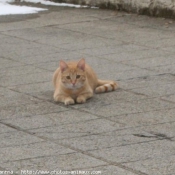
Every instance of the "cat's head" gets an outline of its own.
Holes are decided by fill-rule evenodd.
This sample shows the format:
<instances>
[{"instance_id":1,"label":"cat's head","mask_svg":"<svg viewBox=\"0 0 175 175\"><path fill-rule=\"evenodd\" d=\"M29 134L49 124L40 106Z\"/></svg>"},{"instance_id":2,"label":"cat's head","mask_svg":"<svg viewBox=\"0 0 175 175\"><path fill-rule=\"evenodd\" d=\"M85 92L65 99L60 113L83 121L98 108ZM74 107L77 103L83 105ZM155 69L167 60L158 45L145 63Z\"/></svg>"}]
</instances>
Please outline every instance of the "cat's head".
<instances>
[{"instance_id":1,"label":"cat's head","mask_svg":"<svg viewBox=\"0 0 175 175\"><path fill-rule=\"evenodd\" d=\"M64 86L69 89L77 89L82 87L83 86L86 79L85 68L85 60L83 59L81 59L78 63L74 64L68 64L65 62L61 60L59 66L60 66L61 74L61 80Z\"/></svg>"}]
</instances>

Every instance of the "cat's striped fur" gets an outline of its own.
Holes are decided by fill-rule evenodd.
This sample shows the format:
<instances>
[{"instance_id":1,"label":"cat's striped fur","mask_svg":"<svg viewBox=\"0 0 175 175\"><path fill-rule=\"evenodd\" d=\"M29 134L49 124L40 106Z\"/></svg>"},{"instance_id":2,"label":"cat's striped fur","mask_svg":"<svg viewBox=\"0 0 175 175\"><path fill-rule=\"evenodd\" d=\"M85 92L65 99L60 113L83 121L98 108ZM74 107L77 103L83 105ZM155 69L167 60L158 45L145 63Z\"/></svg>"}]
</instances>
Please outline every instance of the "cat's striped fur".
<instances>
[{"instance_id":1,"label":"cat's striped fur","mask_svg":"<svg viewBox=\"0 0 175 175\"><path fill-rule=\"evenodd\" d=\"M113 91L117 89L117 83L113 81L109 81L99 80L98 78L98 83L96 89L95 88L95 93L100 93Z\"/></svg>"},{"instance_id":2,"label":"cat's striped fur","mask_svg":"<svg viewBox=\"0 0 175 175\"><path fill-rule=\"evenodd\" d=\"M62 102L66 105L73 104L76 102L78 103L82 103L86 102L87 99L92 97L94 92L97 93L112 91L117 89L117 83L113 81L107 80L99 80L96 75L92 68L87 64L86 64L84 59L79 60L81 61L75 62L68 62L60 61L60 63L59 67L55 72L53 77L53 81L55 89L54 94L54 100L57 102Z\"/></svg>"}]
</instances>

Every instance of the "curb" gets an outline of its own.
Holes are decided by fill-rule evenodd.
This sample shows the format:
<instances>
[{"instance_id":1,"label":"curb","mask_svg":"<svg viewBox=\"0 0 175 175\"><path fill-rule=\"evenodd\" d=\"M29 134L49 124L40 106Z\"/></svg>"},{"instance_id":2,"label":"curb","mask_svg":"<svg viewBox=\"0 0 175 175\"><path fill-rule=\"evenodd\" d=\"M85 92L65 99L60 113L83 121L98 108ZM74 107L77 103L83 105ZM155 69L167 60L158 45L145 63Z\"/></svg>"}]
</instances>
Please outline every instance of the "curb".
<instances>
[{"instance_id":1,"label":"curb","mask_svg":"<svg viewBox=\"0 0 175 175\"><path fill-rule=\"evenodd\" d=\"M69 3L85 5L94 6L104 9L110 9L123 11L136 13L139 14L153 16L170 18L174 18L175 20L175 1L169 0L53 0L51 1L60 2Z\"/></svg>"}]
</instances>

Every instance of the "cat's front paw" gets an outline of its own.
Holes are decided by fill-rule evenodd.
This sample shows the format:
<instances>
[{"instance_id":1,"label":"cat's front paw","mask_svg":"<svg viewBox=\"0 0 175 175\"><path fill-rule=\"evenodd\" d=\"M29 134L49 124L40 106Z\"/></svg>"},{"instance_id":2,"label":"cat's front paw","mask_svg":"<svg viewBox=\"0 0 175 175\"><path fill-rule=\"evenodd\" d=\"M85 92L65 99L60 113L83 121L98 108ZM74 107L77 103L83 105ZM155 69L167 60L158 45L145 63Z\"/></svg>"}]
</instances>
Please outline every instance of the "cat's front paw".
<instances>
[{"instance_id":1,"label":"cat's front paw","mask_svg":"<svg viewBox=\"0 0 175 175\"><path fill-rule=\"evenodd\" d=\"M74 100L70 98L66 98L64 102L65 105L70 105L75 104L75 101Z\"/></svg>"},{"instance_id":2,"label":"cat's front paw","mask_svg":"<svg viewBox=\"0 0 175 175\"><path fill-rule=\"evenodd\" d=\"M79 96L78 98L77 96L76 102L79 103L85 103L86 101L85 97L81 96Z\"/></svg>"}]
</instances>

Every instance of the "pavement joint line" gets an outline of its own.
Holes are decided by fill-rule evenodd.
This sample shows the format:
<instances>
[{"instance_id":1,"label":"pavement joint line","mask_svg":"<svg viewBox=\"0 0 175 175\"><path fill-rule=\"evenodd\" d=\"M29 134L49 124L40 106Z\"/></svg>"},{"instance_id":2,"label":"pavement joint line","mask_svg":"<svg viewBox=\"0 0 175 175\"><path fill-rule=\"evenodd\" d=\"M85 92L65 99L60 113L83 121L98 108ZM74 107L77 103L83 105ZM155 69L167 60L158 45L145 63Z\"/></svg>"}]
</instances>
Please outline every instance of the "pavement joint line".
<instances>
[{"instance_id":1,"label":"pavement joint line","mask_svg":"<svg viewBox=\"0 0 175 175\"><path fill-rule=\"evenodd\" d=\"M170 121L172 122L155 123L157 124L146 125L131 127L126 127L118 129L112 131L104 132L90 134L92 135L90 136L95 135L101 135L113 132L125 130L136 128L142 128L148 126L153 126L165 124L170 123L175 123L175 121ZM34 132L30 132L31 129L35 129L36 128L24 129L23 129L19 127L5 122L6 119L2 120L1 119L0 123L12 128L17 130L19 131L23 131L27 133L29 132L30 134L35 135L35 133ZM79 138L88 136L88 134L86 135L74 137L70 137L73 138ZM54 126L46 126L44 127L39 127L42 128L50 128ZM63 125L64 126L71 124L73 123L68 123ZM103 118L98 118L96 119L91 119L94 120L98 120ZM80 122L76 122L78 123L82 123L84 121L78 121ZM111 120L109 121L111 121L115 123L115 121ZM63 139L57 139L60 140L65 140ZM38 114L38 115L42 115L41 114ZM46 114L42 114L43 115L44 115ZM90 121L92 120L87 120ZM60 125L55 125L58 126ZM62 112L64 112L63 110ZM50 114L49 112L48 114ZM106 119L105 117L104 119ZM172 138L174 138L173 136Z\"/></svg>"},{"instance_id":2,"label":"pavement joint line","mask_svg":"<svg viewBox=\"0 0 175 175\"><path fill-rule=\"evenodd\" d=\"M22 131L27 133L31 131L27 131L32 129L23 129L19 127L9 124L8 124L4 122L5 118L4 120L0 120L0 123L12 128L18 130L18 131ZM105 117L94 114L91 113L83 110L78 109L79 110L78 111L87 113L93 115L97 116L99 118L93 120L105 119L113 122L116 123L116 122L112 120ZM113 130L112 132L117 131L128 129L137 128L141 128L144 126L137 126L135 127L130 127ZM163 124L170 123L174 123L175 121L174 122L170 121L172 122L167 122L154 124L150 125L143 125L146 126L151 126ZM103 132L95 134L96 135L100 135L106 133L110 133L111 131L107 132ZM40 127L43 128L48 128L52 126L47 126L45 127ZM73 108L70 109L76 110L78 110L74 108ZM68 124L63 124L66 125L72 124L70 123ZM82 123L82 121L77 122L80 123ZM36 115L40 115L42 114L38 114ZM47 99L46 101L48 102ZM56 113L58 112L53 112ZM31 134L34 135L36 134ZM40 103L42 103L41 101ZM53 104L55 104L54 102ZM157 111L156 109L155 111ZM64 112L63 110L62 112ZM150 112L149 110L148 112ZM42 115L44 115L43 113ZM76 136L75 138L77 138Z\"/></svg>"},{"instance_id":3,"label":"pavement joint line","mask_svg":"<svg viewBox=\"0 0 175 175\"><path fill-rule=\"evenodd\" d=\"M125 166L119 163L114 162L106 160L106 159L96 156L92 155L93 154L88 153L85 151L79 150L81 149L74 148L68 145L59 143L56 141L43 136L39 136L33 135L33 134L29 132L25 132L24 130L20 130L22 131L33 136L35 136L41 139L45 140L50 141L59 145L70 149L78 153L84 154L84 155L95 158L96 159L100 160L108 164L116 166L126 170L137 174L138 175L148 175L146 174L141 172ZM46 157L48 156L40 156L40 157L38 156L37 158ZM26 160L30 159L31 159L33 158L29 158ZM73 154L75 153L71 153L69 154ZM22 159L18 160L21 161L21 160ZM48 157L50 157L49 155ZM27 159L23 159L25 160Z\"/></svg>"},{"instance_id":4,"label":"pavement joint line","mask_svg":"<svg viewBox=\"0 0 175 175\"><path fill-rule=\"evenodd\" d=\"M154 75L148 75L148 76L140 76L140 77L128 78L128 79L117 79L119 81L123 80L123 81L127 81L127 80L134 80L134 79L147 79L147 78L156 77L156 76L162 76L162 75L172 75L170 73L157 74L156 71ZM125 72L126 72L127 70ZM130 70L129 70L130 71ZM172 80L173 81L173 80ZM170 82L171 82L171 81ZM170 84L171 84L171 83ZM144 87L145 87L145 86Z\"/></svg>"},{"instance_id":5,"label":"pavement joint line","mask_svg":"<svg viewBox=\"0 0 175 175\"><path fill-rule=\"evenodd\" d=\"M25 63L21 63L22 59L20 52L20 48L14 49L18 46L13 47L11 52L8 53L8 49L14 45L12 44L24 44L23 48L26 49L31 46L42 47L42 49L40 50L47 49L45 52L51 52L48 54L52 60L52 52L54 56L62 52L68 52L68 55L71 55L71 46L75 41L77 36L82 36L85 32L93 34L86 34L85 41L90 35L92 39L88 39L87 45L83 46L87 50L83 51L82 47L78 47L80 43L74 47L75 55L85 52L87 57L93 55L93 59L97 61L97 67L99 59L109 60L103 62L116 65L118 64L116 60L115 56L110 53L117 54L120 56L120 60L122 59L122 55L127 56L124 60L128 58L132 52L129 51L133 51L133 59L138 60L137 57L143 57L147 54L152 56L153 55L164 55L165 59L169 55L173 55L166 61L174 59L173 50L173 46L174 41L173 36L175 36L173 32L174 28L175 28L174 21L170 21L168 25L170 28L168 29L163 26L169 20L162 21L158 19L154 18L151 19L140 16L140 18L135 15L130 14L126 15L116 16L108 15L113 13L112 12L106 13L103 11L93 11L75 10L77 9L69 10L62 11L56 10L52 11L52 8L47 11L49 12L54 12L49 15L46 14L42 16L42 13L33 16L32 20L28 20L30 18L28 15L20 17L18 16L1 18L2 22L7 19L8 24L3 24L0 28L4 31L0 31L0 38L4 38L3 41L6 41L0 45L4 47L1 48L2 54L7 56L6 60L1 59L1 62L5 65L1 65L1 67L5 67L15 65L19 65L11 67L13 68L17 68L9 71L20 75L13 75L17 80L17 82L11 82L9 76L7 80L4 78L2 79L5 86L0 85L2 91L1 96L5 95L4 99L8 98L7 102L5 102L5 108L3 102L2 103L0 108L3 112L4 119L0 120L0 124L2 127L1 132L5 132L0 134L3 138L6 143L1 146L6 145L13 147L17 144L20 144L19 140L22 139L19 137L24 135L30 141L38 142L42 144L42 142L47 142L53 145L53 143L57 144L56 148L60 146L62 151L69 148L70 152L74 152L81 156L77 163L76 168L81 166L80 160L86 160L86 155L89 161L94 158L95 164L90 163L91 168L92 167L100 163L103 164L98 167L113 165L111 167L107 167L107 171L119 170L119 174L123 172L130 174L145 175L157 173L161 174L169 163L174 169L174 165L172 163L174 160L174 155L170 154L173 150L173 146L175 142L175 136L173 130L173 126L175 125L175 121L173 118L173 113L175 109L175 103L174 99L175 95L172 90L175 84L173 82L175 75L173 72L174 68L173 66L168 66L164 69L160 68L159 72L158 69L161 66L157 66L142 68L142 63L137 61L136 65L129 64L127 61L121 61L119 65L121 64L121 69L122 73L130 74L129 77L126 75L119 77L117 76L119 80L119 85L123 83L124 85L118 92L114 93L115 98L111 93L108 97L112 96L112 102L110 98L104 103L96 103L96 99L101 101L105 96L101 98L99 95L95 100L84 105L66 106L64 104L56 103L53 100L51 96L51 88L49 83L51 83L50 75L51 75L51 71L55 64L54 63L47 66L46 67L47 63L42 65L40 61L48 60L48 58L42 58L33 56L32 62L39 62L37 63L29 64L27 63L31 56L27 56ZM63 127L61 130L57 129L60 124L59 122L51 123L52 122L46 123L50 116L51 117L57 116L58 113L63 112L63 114L67 114L66 111L75 113L76 117L82 114L86 115L89 117L78 118L78 122L72 118L65 122L65 119L62 123ZM14 72L23 65L29 66L26 71L34 70L35 68L39 68L35 72L42 70L43 76L39 75L39 77L48 76L44 80L50 79L49 81L36 82L43 79L39 79L35 75L29 76L24 82L25 75L22 71ZM19 123L24 121L26 116L31 116L35 119L37 115L40 121L42 115L46 115L46 117L43 124L39 125L41 129L36 130L39 128L32 124L28 126ZM145 158L142 154L143 149L136 151L135 153L140 155L134 155L127 156L134 150L129 148L133 147L128 145L138 144L138 146L132 146L135 148L142 146L141 142L148 150L148 159L143 159ZM92 141L100 139L100 143L101 142L109 141L109 136L113 139L114 143L108 144L97 145L93 143L94 146L90 147L84 146L84 140L87 144L88 138ZM69 32L65 31L61 37L60 41L56 41L54 37L55 33L48 33L53 30L57 32L67 30L63 28L69 28L73 30ZM8 153L9 155L5 161L14 161L10 157L11 154L14 154L14 159L22 159L19 154L14 147L14 149ZM117 151L114 145L119 145L120 147L121 153L119 157L114 156L114 159L110 158L110 153L107 157L106 155L109 151L113 155ZM45 44L45 36L43 40L36 40L36 38L30 38L29 34L34 34L33 36L39 34L38 37L46 35L46 42L48 37L50 35L50 42ZM94 51L98 48L97 52L92 52L93 47L88 49L89 45L94 41L98 43L93 46L106 45L108 48L102 52L101 51L105 47L94 47ZM101 122L105 124L107 121L107 128L109 127L109 129L104 129L93 128L92 126L96 125ZM60 46L62 44L66 44L66 40L64 40L64 34L68 38L67 34L71 34L72 37L67 39L70 41L70 44ZM27 99L31 100L30 105L28 110L28 101L24 103L25 97L21 102L21 98L24 95L28 95ZM79 127L76 129L70 129L77 134L70 134L70 131L66 129L66 125L67 126ZM157 38L155 42L159 45L154 44L150 45L145 42L150 39L152 40L153 38ZM165 152L165 159L161 160L161 156L167 145L171 149ZM108 114L108 111L104 109L104 113L97 110L104 107L109 110L117 110ZM17 103L11 103L10 99L10 94L15 95L15 99L13 101L17 100ZM31 52L31 50L24 50L23 55L35 55L38 53L27 54L27 52ZM122 35L123 37L120 36L120 31L121 33L123 28L127 33L127 35ZM134 88L126 87L131 83L136 82ZM32 157L29 153L29 156L24 156L31 160L31 165L33 164ZM54 15L64 14L62 20L62 16L54 19ZM32 155L39 158L44 155L37 152L37 155ZM142 114L148 115L148 119L144 118L142 121ZM87 125L88 129L78 130L83 126ZM155 150L156 154L149 162L149 159L154 152ZM74 30L79 30L83 34L76 34ZM18 167L19 162L17 163L12 163L15 169L16 165ZM82 30L90 24L94 24L86 29L88 30ZM161 149L155 149L157 144L161 146ZM58 46L61 51L55 52L58 50L53 47ZM97 29L94 34L93 27L94 27L97 26ZM79 15L84 12L83 17L78 18ZM113 53L118 51L114 48L120 47L118 53ZM172 45L168 48L164 48L167 44L168 41L168 45ZM52 21L44 20L47 18L52 18ZM159 65L162 59L154 64ZM29 150L36 146L32 146L28 146ZM104 156L102 155L103 149L108 149L104 152ZM116 111L122 106L121 112ZM9 32L10 28L11 25L14 29ZM115 106L115 100L117 104L121 103L121 105ZM46 110L40 109L44 106L46 106ZM36 112L32 109L36 107L38 109ZM51 130L51 127L56 125L55 129ZM78 131L83 131L82 134L78 134L77 135ZM4 168L10 164L6 163L8 164L2 165ZM162 82L167 84L160 87ZM106 53L111 56L105 58ZM53 160L54 161L60 158L54 157ZM14 121L17 117L17 121L13 122L11 119L11 117ZM22 143L27 145L25 139ZM117 139L124 141L118 143ZM78 24L73 24L74 19ZM104 38L100 38L98 35L104 36ZM13 58L13 51L15 53L15 58ZM126 69L132 69L125 73ZM75 143L81 143L78 147ZM107 31L110 26L112 30ZM41 89L39 88L42 84L44 85ZM53 153L51 154L48 153L48 156L52 156ZM124 47L122 46L128 44L129 46ZM134 120L130 123L127 123L131 120L129 119ZM12 135L16 136L15 141ZM50 166L57 166L56 163ZM34 24L34 28L29 24ZM120 28L115 30L115 26ZM121 39L117 43L117 38ZM152 57L146 61L148 61L155 57ZM8 119L4 118L8 114ZM53 130L54 137L51 136ZM8 140L12 138L12 143ZM123 151L127 152L123 156ZM173 173L172 168L169 173ZM53 116L52 112L57 113ZM140 75L140 71L145 71L142 73ZM66 163L63 167L66 169ZM145 84L146 86L138 87ZM26 88L31 90L25 91ZM48 130L50 133L45 134ZM64 24L56 24L62 22ZM68 27L64 23L69 24ZM138 68L134 67L138 64ZM167 71L171 73L163 73ZM166 159L170 156L170 160ZM140 32L137 36L137 29L139 33ZM151 31L151 36L148 35ZM103 54L99 57L98 54ZM165 62L166 65L171 65L169 64ZM103 72L99 75L104 75ZM139 121L136 120L139 116ZM15 154L19 155L16 158ZM145 165L144 160L147 160ZM55 24L56 25L47 25L50 24ZM111 60L108 58L112 56ZM151 87L147 86L149 83ZM154 144L155 148L152 150ZM58 58L54 57L53 60ZM10 137L4 138L9 135ZM121 13L119 11L117 15ZM70 14L72 18L69 18ZM58 18L61 21L57 21ZM84 21L87 21L86 25ZM17 35L16 39L14 35ZM20 56L18 59L16 56ZM149 122L150 119L153 122ZM125 136L127 138L125 142ZM37 148L38 146L41 144L37 144ZM99 154L95 154L98 152L99 150ZM122 156L122 161L120 157L120 156ZM112 32L118 32L116 33L111 33ZM23 86L21 87L20 82ZM7 95L8 92L12 92L10 93ZM43 128L49 128L47 129L42 129ZM61 134L62 137L58 136ZM10 147L9 148L6 150L10 150ZM27 20L30 22L28 24ZM111 76L115 75L113 73ZM92 108L94 110L89 110ZM86 167L85 165L81 167ZM131 71L134 69L134 72ZM59 11L60 13L56 13ZM123 24L121 27L121 23ZM63 36L63 40L61 40ZM104 41L104 43L100 43ZM142 52L142 48L144 49ZM2 70L0 67L0 71ZM44 90L44 86L46 89ZM99 122L97 123L97 119ZM129 165L126 163L130 163ZM71 12L68 14L66 13ZM31 31L28 33L26 32ZM163 47L156 47L161 46ZM149 75L154 74L156 75ZM136 142L138 143L131 143ZM114 36L114 38L111 37ZM129 38L126 37L129 36ZM1 165L0 168L1 171ZM69 167L72 168L72 166ZM119 169L122 168L122 170Z\"/></svg>"},{"instance_id":6,"label":"pavement joint line","mask_svg":"<svg viewBox=\"0 0 175 175\"><path fill-rule=\"evenodd\" d=\"M139 88L125 89L124 90L128 92L133 93L137 95L141 95L147 97L146 99L158 99L162 101L169 102L167 103L175 104L175 102L167 99L162 98L170 95L175 95L175 93L171 94L169 94L161 96L151 96L150 98L150 95L148 95L141 93L134 92L131 90L136 89L141 89L146 87L141 87ZM170 84L175 84L173 83L167 83ZM139 99L142 100L146 100L144 99ZM150 86L145 86L148 87Z\"/></svg>"},{"instance_id":7,"label":"pavement joint line","mask_svg":"<svg viewBox=\"0 0 175 175\"><path fill-rule=\"evenodd\" d=\"M107 39L113 40L116 38L111 38L102 36L95 34L96 35L92 34L91 34L83 32L73 30L69 29L65 29L63 25L63 27L55 27L54 25L54 28L64 29L65 30L77 33L79 33L83 34L97 37ZM127 44L133 44L139 46L146 47L148 49L162 49L159 47L155 47L146 45L132 41L131 42L127 42L123 40L117 40L123 42ZM162 40L165 39L170 39L168 37L166 38L162 38ZM151 39L150 41L152 41ZM114 52L113 54L115 54Z\"/></svg>"},{"instance_id":8,"label":"pavement joint line","mask_svg":"<svg viewBox=\"0 0 175 175\"><path fill-rule=\"evenodd\" d=\"M123 24L127 23L129 25L134 26L145 29L146 27L146 29L150 29L158 31L160 30L161 31L165 31L171 33L173 33L174 30L173 29L169 29L165 28L155 27L151 25L144 26L134 23L128 22L130 21L124 22L117 21L117 23ZM155 17L151 17L147 16L151 19L155 19ZM140 20L136 20L138 21L142 21L142 19ZM109 19L111 21L115 21L110 19ZM158 19L160 19L159 17ZM166 20L168 20L167 18Z\"/></svg>"},{"instance_id":9,"label":"pavement joint line","mask_svg":"<svg viewBox=\"0 0 175 175\"><path fill-rule=\"evenodd\" d=\"M68 148L75 151L86 155L100 160L110 164L111 165L113 165L129 171L135 173L139 175L147 175L147 174L140 172L137 171L132 169L125 166L120 163L112 162L105 159L97 156L97 157L93 155L88 153L85 151L79 150L81 149L74 148L70 146L65 144L61 144L54 140L54 142L53 140L46 137L40 136L38 136L26 130L24 130L19 127L14 126L9 124L7 124L0 122L0 123L5 124L5 125L13 128L31 135L47 141L51 141L58 144L61 146ZM44 155L43 157L45 157Z\"/></svg>"},{"instance_id":10,"label":"pavement joint line","mask_svg":"<svg viewBox=\"0 0 175 175\"><path fill-rule=\"evenodd\" d=\"M36 42L38 41L34 40L32 41L18 36L6 34L4 32L4 35L15 38L26 41L35 43L40 44L44 46L49 46L54 48L58 48L60 47L56 47L56 46L44 43ZM63 48L65 49L61 48L62 49L65 51L55 52L57 53L69 51L70 50ZM51 53L48 53L49 56ZM36 56L38 55L34 55L32 56ZM30 57L31 57L31 56L30 55Z\"/></svg>"},{"instance_id":11,"label":"pavement joint line","mask_svg":"<svg viewBox=\"0 0 175 175\"><path fill-rule=\"evenodd\" d=\"M1 147L0 145L0 149L6 148L10 148L13 147L11 148L22 146L20 147L25 146L36 144L39 143L45 143L49 141L44 140L42 141L34 142L25 144L21 144L21 142L19 146L19 144L8 145L4 146ZM23 131L18 131L21 132ZM9 131L8 133L10 133ZM3 134L3 133L2 132L2 134Z\"/></svg>"},{"instance_id":12,"label":"pavement joint line","mask_svg":"<svg viewBox=\"0 0 175 175\"><path fill-rule=\"evenodd\" d=\"M119 63L127 62L132 61L138 60L151 58L155 58L155 56L150 56L146 57L147 56L143 57L140 59L127 59L127 61L122 61L112 60L109 58L104 58L110 61L116 62ZM166 51L164 52L168 52L167 53L166 57L167 56L174 56L174 53L172 53L168 54L170 52ZM145 49L145 51L154 50L156 49ZM103 56L104 55L100 56L102 55L98 56L98 55L95 57L102 58ZM156 67L162 67L165 65L160 65L158 66L153 66ZM130 51L127 53L134 53L137 51L132 52L134 51ZM114 54L107 54L110 55L114 55L117 53L112 53ZM156 50L158 50L157 48ZM105 56L107 56L106 54ZM169 63L168 65L170 65Z\"/></svg>"},{"instance_id":13,"label":"pavement joint line","mask_svg":"<svg viewBox=\"0 0 175 175\"><path fill-rule=\"evenodd\" d=\"M49 82L51 81L40 81L42 82L38 82L28 83L22 84L12 85L8 86L10 85L6 86L4 86L0 85L0 87L6 88L14 86L19 86L26 85L37 84ZM11 88L10 90L12 90ZM20 76L19 75L19 77L20 77ZM13 90L14 90L14 89L13 88Z\"/></svg>"},{"instance_id":14,"label":"pavement joint line","mask_svg":"<svg viewBox=\"0 0 175 175\"><path fill-rule=\"evenodd\" d=\"M77 108L79 109L72 107L74 106L65 106L65 105L60 103L56 103L50 100L48 100L41 98L38 97L30 94L28 93L22 93L13 89L9 89L15 92L19 92L17 93L28 95L34 98L41 100L43 100L43 101L38 103L42 103L44 101L47 102L49 102L55 105L58 105L62 107L67 108L67 110L70 109L75 110L79 110L77 111L83 112L88 114L93 115L99 118L101 118L114 122L114 120L110 119L107 117L102 116L100 115L94 114L88 111L82 110L81 108ZM155 109L157 110L153 110L149 111L151 110L147 111L143 111L145 112L158 111L161 111L157 109ZM135 114L142 113L144 112L139 112L135 113L129 113L131 114ZM138 93L130 91L133 93L138 95ZM174 109L174 107L172 108L167 108L167 110L170 109ZM117 116L122 116L120 115L114 115ZM147 99L151 99L153 98L149 98ZM160 99L163 101L165 100ZM156 96L155 99L157 99ZM129 90L124 90L127 91ZM139 100L134 100L137 101ZM143 98L142 100L144 100ZM173 103L174 105L174 102Z\"/></svg>"},{"instance_id":15,"label":"pavement joint line","mask_svg":"<svg viewBox=\"0 0 175 175\"><path fill-rule=\"evenodd\" d=\"M49 157L55 157L63 155L68 155L77 153L79 152L73 152L69 153L65 153L57 155L54 154L52 155L39 156L30 158L19 159L10 161L2 162L4 163L15 162L27 160L37 159ZM58 144L57 143L57 145L58 145Z\"/></svg>"},{"instance_id":16,"label":"pavement joint line","mask_svg":"<svg viewBox=\"0 0 175 175\"><path fill-rule=\"evenodd\" d=\"M40 138L44 140L46 140L41 142L50 141L54 141L54 143L56 143L60 145L59 141L62 140L66 139L65 138L63 139L58 139L56 140L52 139L42 136L38 136L32 131L33 132L29 131L33 128L27 129L23 129L17 126L0 121L0 123L6 126L17 130L17 131L24 132L27 134ZM146 143L153 142L159 140L167 140L167 139L171 141L175 141L173 140L172 140L175 136L173 137L168 137L166 136L165 138L164 134L157 133L151 132L150 133L156 136L151 136L151 138L155 138L155 140L145 141L139 142L128 144L121 145L117 146L105 147L104 149L114 148L117 147L121 147L131 145L136 145L142 143ZM114 131L104 132L100 133L92 134L90 136L97 135L102 135L108 133L109 133L120 130L136 128L144 127L142 126L138 126L140 127L133 127L121 129L114 130ZM68 139L78 138L85 137L89 136L89 135L90 134L85 135L76 137L66 138ZM132 135L140 137L139 135L141 134L134 134ZM39 127L42 128L48 128L52 126L47 126L45 127ZM92 151L97 149L90 149L92 150L86 150L88 151ZM160 124L165 124L170 122L165 122L163 123ZM12 131L8 131L10 132L6 132L9 133L11 132L15 133ZM152 125L148 125L146 126L150 126ZM34 143L38 143L40 142L36 142ZM171 123L175 123L173 122L171 122ZM67 125L69 124L64 124ZM157 125L159 124L154 124ZM78 123L80 123L79 121ZM4 134L3 132L2 134ZM16 146L18 146L17 144ZM61 145L62 147L62 144ZM63 145L64 147L64 144Z\"/></svg>"},{"instance_id":17,"label":"pavement joint line","mask_svg":"<svg viewBox=\"0 0 175 175\"><path fill-rule=\"evenodd\" d=\"M145 70L147 70L151 72L156 72L156 71L146 67L141 67L137 65L135 65L131 63L131 64L127 62L120 62L120 64L127 65L128 66L132 66L134 68L139 68ZM133 60L136 61L140 59L138 59ZM150 67L153 68L155 67Z\"/></svg>"}]
</instances>

